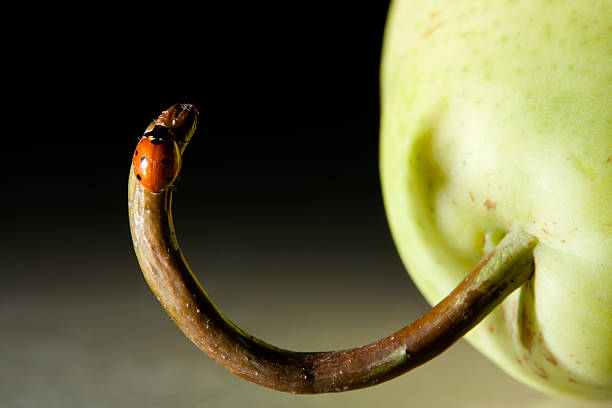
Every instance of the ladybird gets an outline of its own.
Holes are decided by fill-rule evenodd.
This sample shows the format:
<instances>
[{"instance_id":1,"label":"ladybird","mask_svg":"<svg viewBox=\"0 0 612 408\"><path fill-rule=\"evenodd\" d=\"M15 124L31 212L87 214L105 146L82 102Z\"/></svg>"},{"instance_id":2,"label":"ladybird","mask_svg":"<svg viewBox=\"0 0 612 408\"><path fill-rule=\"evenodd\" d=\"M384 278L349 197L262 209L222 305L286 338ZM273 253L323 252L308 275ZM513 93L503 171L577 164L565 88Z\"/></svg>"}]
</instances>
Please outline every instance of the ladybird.
<instances>
[{"instance_id":1,"label":"ladybird","mask_svg":"<svg viewBox=\"0 0 612 408\"><path fill-rule=\"evenodd\" d=\"M161 192L172 184L177 178L181 165L181 154L195 131L199 113L197 107L191 104L177 103L161 113L158 118L152 121L145 131L136 148L132 161L132 166L135 177L146 190L155 193Z\"/></svg>"},{"instance_id":2,"label":"ladybird","mask_svg":"<svg viewBox=\"0 0 612 408\"><path fill-rule=\"evenodd\" d=\"M178 176L181 165L181 157L179 147L174 137L166 126L155 125L152 130L144 134L137 146L132 161L133 169L135 176L142 186L151 192L156 193L160 192L172 184Z\"/></svg>"}]
</instances>

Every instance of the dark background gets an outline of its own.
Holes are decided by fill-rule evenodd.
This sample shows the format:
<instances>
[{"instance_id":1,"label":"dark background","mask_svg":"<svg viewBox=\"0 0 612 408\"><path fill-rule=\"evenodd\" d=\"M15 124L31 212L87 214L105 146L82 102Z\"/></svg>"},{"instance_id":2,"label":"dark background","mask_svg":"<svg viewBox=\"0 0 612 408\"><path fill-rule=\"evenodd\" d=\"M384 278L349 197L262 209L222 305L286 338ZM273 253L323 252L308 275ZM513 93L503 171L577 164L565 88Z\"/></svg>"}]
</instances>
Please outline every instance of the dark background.
<instances>
[{"instance_id":1,"label":"dark background","mask_svg":"<svg viewBox=\"0 0 612 408\"><path fill-rule=\"evenodd\" d=\"M36 12L19 15L22 25L7 44L5 111L4 155L1 164L5 179L2 205L4 234L0 248L0 392L8 407L358 406L415 404L419 406L492 406L511 406L520 394L525 406L551 407L558 403L517 384L463 342L431 364L397 380L371 389L336 396L294 397L262 389L234 377L210 361L177 330L146 286L133 252L127 216L127 178L132 152L149 121L175 102L195 103L201 111L198 129L186 151L174 201L175 226L184 255L216 304L236 324L277 346L299 350L326 350L364 345L405 325L429 308L402 267L386 223L378 176L379 66L387 2L250 4L177 2L126 10L127 4L81 7L37 6Z\"/></svg>"},{"instance_id":2,"label":"dark background","mask_svg":"<svg viewBox=\"0 0 612 408\"><path fill-rule=\"evenodd\" d=\"M63 234L72 228L90 228L88 243L102 245L120 229L127 238L125 187L128 167L134 147L147 124L163 110L177 102L196 103L201 112L199 128L184 158L177 203L191 203L180 211L188 218L233 207L236 217L253 218L247 212L260 211L282 222L304 211L319 218L319 212L342 199L351 205L339 204L346 219L364 207L360 222L384 222L378 182L378 134L379 106L378 69L387 4L341 6L322 3L306 6L236 5L220 3L197 8L197 4L185 3L124 15L121 8L84 11L70 22L49 19L29 23L38 34L14 54L17 91L10 99L10 115L16 115L19 132L3 161L11 200L5 200L11 230L23 230L24 226L35 226L49 234ZM27 241L36 237L26 232ZM103 237L95 229L111 235Z\"/></svg>"}]
</instances>

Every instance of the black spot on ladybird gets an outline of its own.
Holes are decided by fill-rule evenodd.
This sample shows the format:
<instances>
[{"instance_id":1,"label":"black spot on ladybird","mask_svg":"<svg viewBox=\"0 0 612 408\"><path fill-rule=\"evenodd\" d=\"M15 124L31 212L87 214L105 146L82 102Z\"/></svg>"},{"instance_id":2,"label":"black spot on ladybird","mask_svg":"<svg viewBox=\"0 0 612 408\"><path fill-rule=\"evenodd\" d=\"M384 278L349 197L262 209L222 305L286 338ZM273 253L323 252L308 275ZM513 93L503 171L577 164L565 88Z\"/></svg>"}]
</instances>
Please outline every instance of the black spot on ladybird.
<instances>
[{"instance_id":1,"label":"black spot on ladybird","mask_svg":"<svg viewBox=\"0 0 612 408\"><path fill-rule=\"evenodd\" d=\"M136 177L138 180L139 181L143 180L142 179L141 175L139 174L137 174Z\"/></svg>"},{"instance_id":2,"label":"black spot on ladybird","mask_svg":"<svg viewBox=\"0 0 612 408\"><path fill-rule=\"evenodd\" d=\"M134 154L134 156L137 156L138 154L138 150L136 150Z\"/></svg>"},{"instance_id":3,"label":"black spot on ladybird","mask_svg":"<svg viewBox=\"0 0 612 408\"><path fill-rule=\"evenodd\" d=\"M162 164L168 164L169 162L170 161L166 158L163 158L161 161Z\"/></svg>"}]
</instances>

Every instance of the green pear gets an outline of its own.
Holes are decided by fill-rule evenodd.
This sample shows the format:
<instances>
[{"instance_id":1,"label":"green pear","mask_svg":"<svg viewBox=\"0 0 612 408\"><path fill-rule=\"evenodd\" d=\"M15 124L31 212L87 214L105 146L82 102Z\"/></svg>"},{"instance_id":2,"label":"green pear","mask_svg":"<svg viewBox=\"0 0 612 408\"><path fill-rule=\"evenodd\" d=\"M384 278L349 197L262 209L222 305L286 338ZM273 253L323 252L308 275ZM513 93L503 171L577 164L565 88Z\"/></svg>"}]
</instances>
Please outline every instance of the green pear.
<instances>
[{"instance_id":1,"label":"green pear","mask_svg":"<svg viewBox=\"0 0 612 408\"><path fill-rule=\"evenodd\" d=\"M429 302L435 304L447 295L477 263L510 230L521 229L539 239L533 253L536 271L530 280L509 297L466 336L468 341L513 377L544 392L607 400L612 399L612 3L608 0L460 0L421 1L395 0L390 9L384 41L382 70L381 173L386 210L396 245L413 280Z\"/></svg>"}]
</instances>

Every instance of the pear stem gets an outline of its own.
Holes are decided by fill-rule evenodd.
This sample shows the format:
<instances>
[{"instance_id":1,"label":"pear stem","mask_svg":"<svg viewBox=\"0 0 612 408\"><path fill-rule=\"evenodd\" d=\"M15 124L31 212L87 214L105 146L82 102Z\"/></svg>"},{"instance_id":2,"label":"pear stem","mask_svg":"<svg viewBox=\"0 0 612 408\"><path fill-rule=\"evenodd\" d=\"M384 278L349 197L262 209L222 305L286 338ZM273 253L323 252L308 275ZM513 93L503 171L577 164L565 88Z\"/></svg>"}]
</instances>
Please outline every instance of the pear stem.
<instances>
[{"instance_id":1,"label":"pear stem","mask_svg":"<svg viewBox=\"0 0 612 408\"><path fill-rule=\"evenodd\" d=\"M418 320L394 333L371 344L347 350L319 352L298 352L280 349L254 337L236 326L218 310L190 269L178 245L171 214L172 188L159 193L152 193L143 188L130 169L128 188L129 217L134 248L146 281L164 308L180 329L208 356L236 375L254 383L281 391L295 393L318 393L337 392L368 387L396 377L426 362L444 351L474 327L511 293L531 277L534 270L533 249L537 243L536 238L518 229L510 231L500 242L493 251L483 258L478 264L448 296Z\"/></svg>"}]
</instances>

